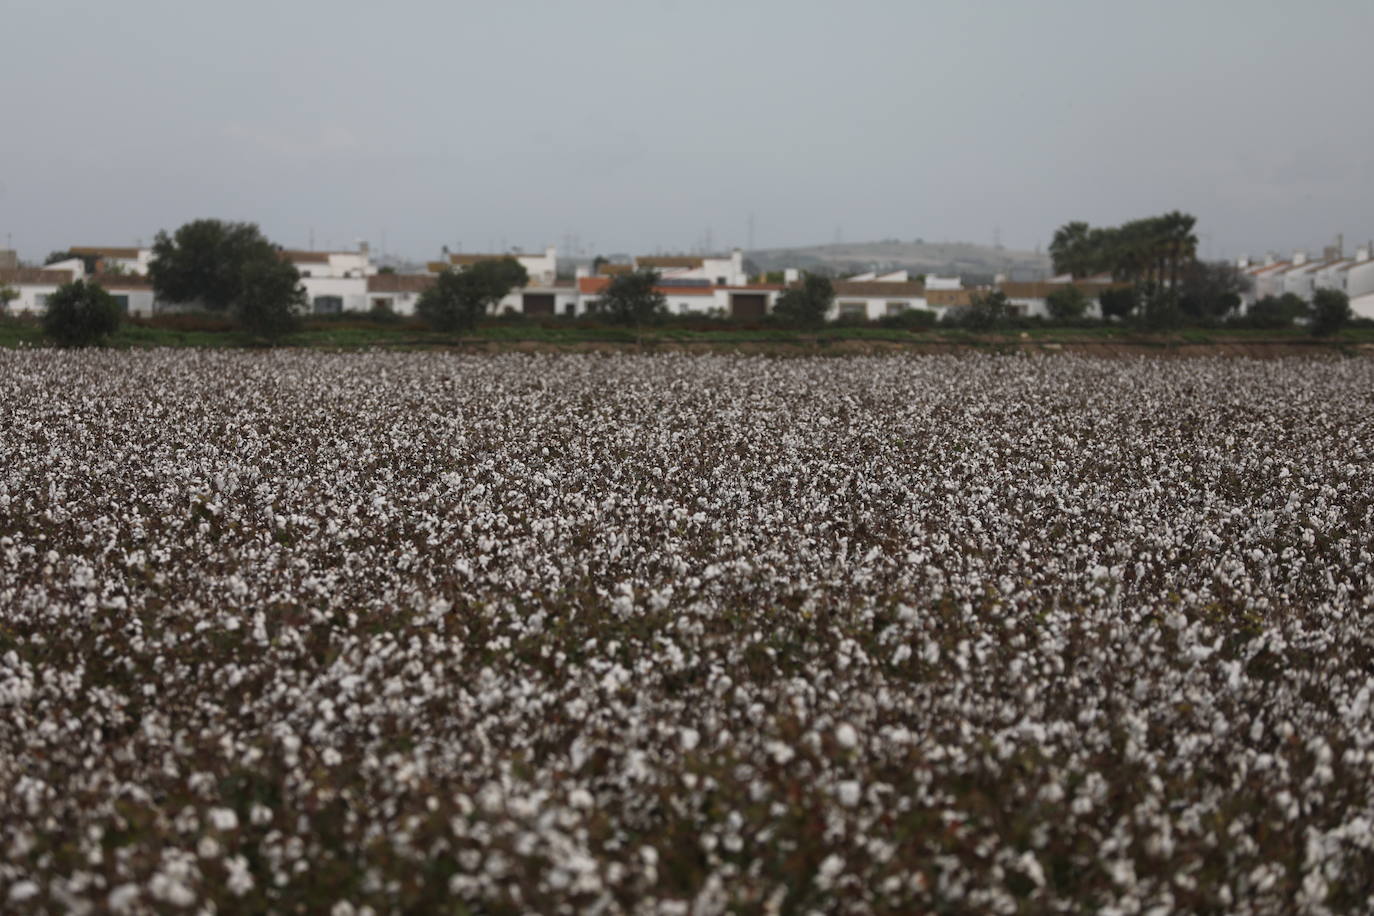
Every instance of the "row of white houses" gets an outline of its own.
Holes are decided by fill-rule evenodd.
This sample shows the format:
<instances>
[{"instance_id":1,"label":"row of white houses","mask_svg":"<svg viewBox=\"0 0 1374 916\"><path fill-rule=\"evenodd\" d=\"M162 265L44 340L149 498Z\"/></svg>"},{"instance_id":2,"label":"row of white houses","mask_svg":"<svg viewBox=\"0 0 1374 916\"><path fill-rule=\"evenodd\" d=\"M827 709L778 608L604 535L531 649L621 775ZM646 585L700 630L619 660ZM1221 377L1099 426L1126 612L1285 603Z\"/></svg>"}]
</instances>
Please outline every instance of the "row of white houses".
<instances>
[{"instance_id":1,"label":"row of white houses","mask_svg":"<svg viewBox=\"0 0 1374 916\"><path fill-rule=\"evenodd\" d=\"M425 274L400 274L379 270L364 243L355 251L284 250L281 255L299 270L308 308L315 315L385 309L402 316L414 315L419 297L443 270L462 270L485 260L513 257L525 268L530 281L498 302L494 311L539 316L579 316L587 314L617 273L650 267L660 273L660 288L673 314L759 318L771 311L787 285L800 279L798 270L788 270L778 283L749 282L741 250L718 256L643 256L624 264L599 263L594 268L578 267L571 278L559 272L557 249L550 247L539 253L487 254L448 253L428 265ZM77 247L69 250L74 257L38 268L0 268L0 286L9 286L20 294L9 310L41 314L48 298L64 282L92 278L115 296L130 315L147 316L180 307L157 301L148 277L153 252L146 248ZM916 309L929 310L939 315L969 306L980 290L965 289L957 277L913 279L906 270L834 280L835 300L830 317L874 320ZM1045 315L1047 295L1070 278L1063 277L1041 283L999 283L1019 314ZM1093 300L1106 283L1075 281Z\"/></svg>"},{"instance_id":2,"label":"row of white houses","mask_svg":"<svg viewBox=\"0 0 1374 916\"><path fill-rule=\"evenodd\" d=\"M1247 306L1260 299L1291 294L1310 302L1317 291L1325 289L1341 291L1349 297L1353 313L1359 316L1374 318L1374 242L1358 248L1352 258L1345 256L1340 246L1327 249L1321 258L1311 258L1304 250L1295 251L1290 259L1280 259L1276 254L1269 254L1262 261L1252 262L1247 258L1240 258L1237 266L1250 280L1250 289L1246 296Z\"/></svg>"}]
</instances>

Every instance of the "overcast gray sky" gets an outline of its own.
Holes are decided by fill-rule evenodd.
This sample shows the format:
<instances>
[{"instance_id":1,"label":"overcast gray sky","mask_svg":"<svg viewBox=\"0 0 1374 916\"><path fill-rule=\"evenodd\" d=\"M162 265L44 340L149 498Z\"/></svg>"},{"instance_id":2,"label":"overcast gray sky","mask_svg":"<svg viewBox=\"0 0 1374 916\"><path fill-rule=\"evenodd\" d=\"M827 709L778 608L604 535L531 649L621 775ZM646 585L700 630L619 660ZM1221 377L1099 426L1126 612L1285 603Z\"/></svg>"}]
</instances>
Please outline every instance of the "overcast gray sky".
<instances>
[{"instance_id":1,"label":"overcast gray sky","mask_svg":"<svg viewBox=\"0 0 1374 916\"><path fill-rule=\"evenodd\" d=\"M1343 231L1349 247L1374 235L1374 5L1368 0L1158 0L1127 3L1116 0L844 0L635 0L346 3L320 0L262 2L2 0L0 21L0 229L27 258L74 244L130 244L199 216L251 220L282 245L343 247L362 237L392 252L424 259L446 244L464 249L579 243L601 253L679 250L747 244L751 216L757 247L894 238L990 242L996 229L1007 247L1033 248L1070 218L1105 224L1176 208L1197 214L1205 255L1324 244Z\"/></svg>"}]
</instances>

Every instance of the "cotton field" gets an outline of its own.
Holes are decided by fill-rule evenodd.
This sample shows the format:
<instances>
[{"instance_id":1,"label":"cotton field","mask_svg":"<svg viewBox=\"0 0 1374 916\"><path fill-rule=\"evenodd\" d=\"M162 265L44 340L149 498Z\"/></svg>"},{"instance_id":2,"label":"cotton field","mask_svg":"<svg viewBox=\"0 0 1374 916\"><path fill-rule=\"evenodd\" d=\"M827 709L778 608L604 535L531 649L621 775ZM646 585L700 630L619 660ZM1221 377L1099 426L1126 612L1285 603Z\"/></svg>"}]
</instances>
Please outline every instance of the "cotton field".
<instances>
[{"instance_id":1,"label":"cotton field","mask_svg":"<svg viewBox=\"0 0 1374 916\"><path fill-rule=\"evenodd\" d=\"M184 911L649 913L1319 913L1374 911L1374 362L960 357L817 359L730 357L29 351L0 352L0 910L128 913Z\"/></svg>"}]
</instances>

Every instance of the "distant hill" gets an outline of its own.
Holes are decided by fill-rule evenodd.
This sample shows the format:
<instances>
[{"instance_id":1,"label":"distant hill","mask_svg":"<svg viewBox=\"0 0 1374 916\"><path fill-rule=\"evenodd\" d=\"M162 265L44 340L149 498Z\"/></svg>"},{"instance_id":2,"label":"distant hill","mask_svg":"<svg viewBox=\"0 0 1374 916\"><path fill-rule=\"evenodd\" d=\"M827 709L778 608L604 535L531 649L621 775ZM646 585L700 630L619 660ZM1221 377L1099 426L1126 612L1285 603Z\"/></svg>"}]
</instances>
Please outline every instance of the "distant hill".
<instances>
[{"instance_id":1,"label":"distant hill","mask_svg":"<svg viewBox=\"0 0 1374 916\"><path fill-rule=\"evenodd\" d=\"M788 267L844 273L906 269L913 272L972 277L990 277L995 274L1005 274L1016 280L1032 280L1050 276L1051 262L1048 255L963 242L933 243L890 239L876 242L842 243L801 247L751 250L746 255L760 271L780 270Z\"/></svg>"}]
</instances>

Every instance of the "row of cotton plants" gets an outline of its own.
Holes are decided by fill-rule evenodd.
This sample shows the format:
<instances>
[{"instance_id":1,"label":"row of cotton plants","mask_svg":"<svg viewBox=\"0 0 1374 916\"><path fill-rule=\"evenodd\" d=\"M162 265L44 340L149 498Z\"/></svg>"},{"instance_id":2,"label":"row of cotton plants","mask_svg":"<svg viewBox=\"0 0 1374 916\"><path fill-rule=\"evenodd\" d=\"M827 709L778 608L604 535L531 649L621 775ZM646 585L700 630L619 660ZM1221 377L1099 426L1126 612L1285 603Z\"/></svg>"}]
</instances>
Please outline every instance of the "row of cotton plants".
<instances>
[{"instance_id":1,"label":"row of cotton plants","mask_svg":"<svg viewBox=\"0 0 1374 916\"><path fill-rule=\"evenodd\" d=\"M180 352L0 352L0 901L7 912L287 911L348 913L438 910L561 913L883 912L1318 913L1374 910L1374 361L1097 361L1066 356L837 359Z\"/></svg>"}]
</instances>

